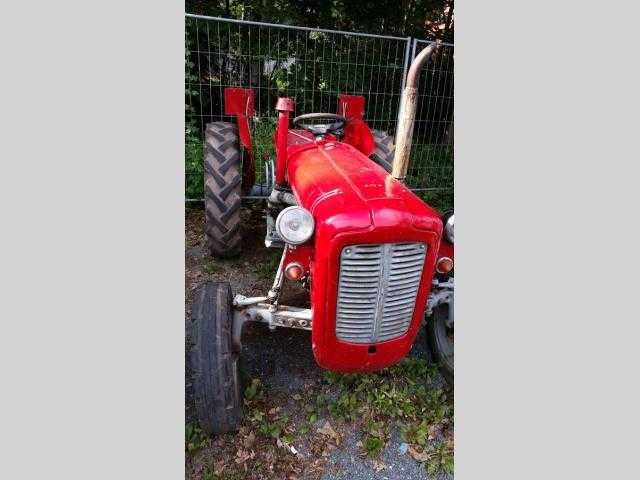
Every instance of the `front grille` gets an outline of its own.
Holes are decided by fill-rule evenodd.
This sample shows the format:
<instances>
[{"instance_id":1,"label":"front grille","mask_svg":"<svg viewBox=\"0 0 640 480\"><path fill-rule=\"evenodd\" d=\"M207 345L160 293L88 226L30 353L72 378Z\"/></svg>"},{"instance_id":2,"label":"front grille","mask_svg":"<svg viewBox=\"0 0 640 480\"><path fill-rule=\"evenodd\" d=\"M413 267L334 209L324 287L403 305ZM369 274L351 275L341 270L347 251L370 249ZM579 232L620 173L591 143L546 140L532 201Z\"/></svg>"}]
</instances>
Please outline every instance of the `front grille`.
<instances>
[{"instance_id":1,"label":"front grille","mask_svg":"<svg viewBox=\"0 0 640 480\"><path fill-rule=\"evenodd\" d=\"M355 343L372 343L401 337L408 329L413 315L416 298L426 254L426 243L397 243L390 244L355 245L344 247L341 253L336 318L336 335L339 340Z\"/></svg>"}]
</instances>

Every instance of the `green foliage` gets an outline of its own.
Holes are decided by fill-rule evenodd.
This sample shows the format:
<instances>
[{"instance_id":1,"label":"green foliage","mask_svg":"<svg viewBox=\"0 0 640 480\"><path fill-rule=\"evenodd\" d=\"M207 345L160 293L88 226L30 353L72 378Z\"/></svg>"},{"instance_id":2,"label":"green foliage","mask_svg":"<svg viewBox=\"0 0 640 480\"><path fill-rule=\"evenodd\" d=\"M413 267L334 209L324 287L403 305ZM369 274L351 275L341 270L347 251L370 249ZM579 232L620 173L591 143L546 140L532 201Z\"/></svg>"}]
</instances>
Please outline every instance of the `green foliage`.
<instances>
[{"instance_id":1,"label":"green foliage","mask_svg":"<svg viewBox=\"0 0 640 480\"><path fill-rule=\"evenodd\" d=\"M393 419L401 419L414 420L426 418L436 421L441 420L450 414L450 408L447 403L445 393L440 389L428 388L427 380L435 375L435 368L422 359L412 357L408 357L394 366L375 373L365 374L341 374L333 372L326 372L324 378L329 385L338 385L340 395L328 402L328 410L338 421L349 421L363 415L368 415L374 418L389 417Z\"/></svg>"},{"instance_id":2,"label":"green foliage","mask_svg":"<svg viewBox=\"0 0 640 480\"><path fill-rule=\"evenodd\" d=\"M208 467L203 474L203 480L245 480L247 477L247 472L240 469L224 470L217 475L212 467Z\"/></svg>"},{"instance_id":3,"label":"green foliage","mask_svg":"<svg viewBox=\"0 0 640 480\"><path fill-rule=\"evenodd\" d=\"M429 423L426 419L423 422L405 425L401 430L401 436L404 441L408 443L415 444L422 446L426 444L428 437L429 427Z\"/></svg>"},{"instance_id":4,"label":"green foliage","mask_svg":"<svg viewBox=\"0 0 640 480\"><path fill-rule=\"evenodd\" d=\"M445 441L440 441L426 450L429 454L429 460L427 461L426 466L429 475L434 476L441 471L450 474L454 474L454 464L453 447Z\"/></svg>"},{"instance_id":5,"label":"green foliage","mask_svg":"<svg viewBox=\"0 0 640 480\"><path fill-rule=\"evenodd\" d=\"M365 429L365 434L363 444L363 449L368 456L373 457L378 456L384 448L388 437L387 424L383 421L368 421L367 425Z\"/></svg>"},{"instance_id":6,"label":"green foliage","mask_svg":"<svg viewBox=\"0 0 640 480\"><path fill-rule=\"evenodd\" d=\"M454 209L454 197L452 188L447 190L433 191L417 192L417 195L422 198L425 202L437 211L443 213L445 210Z\"/></svg>"},{"instance_id":7,"label":"green foliage","mask_svg":"<svg viewBox=\"0 0 640 480\"><path fill-rule=\"evenodd\" d=\"M432 37L452 42L454 30L454 19L449 13L449 6L453 7L453 0L417 0L403 4L402 8L398 8L398 2L394 0L378 0L374 2L346 1L337 2L333 1L322 2L306 0L302 1L286 0L275 2L266 2L262 0L231 0L227 2L213 2L206 0L186 0L185 5L186 12L215 16L223 16L233 18L331 29L346 30L402 36L415 36L419 38ZM314 32L319 39L324 33Z\"/></svg>"},{"instance_id":8,"label":"green foliage","mask_svg":"<svg viewBox=\"0 0 640 480\"><path fill-rule=\"evenodd\" d=\"M411 188L440 188L453 186L454 164L453 145L418 145L412 146L409 168L406 179L407 185Z\"/></svg>"},{"instance_id":9,"label":"green foliage","mask_svg":"<svg viewBox=\"0 0 640 480\"><path fill-rule=\"evenodd\" d=\"M187 453L192 453L205 447L208 443L209 439L199 427L191 424L187 424L185 428L185 449Z\"/></svg>"},{"instance_id":10,"label":"green foliage","mask_svg":"<svg viewBox=\"0 0 640 480\"><path fill-rule=\"evenodd\" d=\"M363 444L363 448L366 454L371 457L378 456L384 448L384 442L381 438L367 435Z\"/></svg>"},{"instance_id":11,"label":"green foliage","mask_svg":"<svg viewBox=\"0 0 640 480\"><path fill-rule=\"evenodd\" d=\"M194 125L188 125L185 130L185 170L186 174L185 183L185 198L192 199L200 199L204 197L204 183L203 174L204 170L203 157L203 145L198 131Z\"/></svg>"},{"instance_id":12,"label":"green foliage","mask_svg":"<svg viewBox=\"0 0 640 480\"><path fill-rule=\"evenodd\" d=\"M285 415L281 418L277 418L272 421L264 421L259 425L258 430L259 433L266 437L270 437L275 439L279 438L288 443L292 441L292 438L289 434L291 429L287 429L289 426L289 417Z\"/></svg>"},{"instance_id":13,"label":"green foliage","mask_svg":"<svg viewBox=\"0 0 640 480\"><path fill-rule=\"evenodd\" d=\"M351 393L343 390L341 394L337 400L330 401L328 405L328 409L332 416L341 422L350 421L355 420L359 411L360 404L358 396L355 392Z\"/></svg>"},{"instance_id":14,"label":"green foliage","mask_svg":"<svg viewBox=\"0 0 640 480\"><path fill-rule=\"evenodd\" d=\"M211 274L219 273L222 269L220 265L213 261L210 261L204 265L204 269L206 273Z\"/></svg>"},{"instance_id":15,"label":"green foliage","mask_svg":"<svg viewBox=\"0 0 640 480\"><path fill-rule=\"evenodd\" d=\"M275 255L275 254L268 257L263 261L256 264L256 268L255 271L258 277L265 280L272 279L275 275L278 268L281 257L281 254Z\"/></svg>"},{"instance_id":16,"label":"green foliage","mask_svg":"<svg viewBox=\"0 0 640 480\"><path fill-rule=\"evenodd\" d=\"M244 393L245 403L249 404L253 401L260 401L264 400L264 392L263 385L260 380L256 378L252 380L250 384L246 388Z\"/></svg>"},{"instance_id":17,"label":"green foliage","mask_svg":"<svg viewBox=\"0 0 640 480\"><path fill-rule=\"evenodd\" d=\"M324 381L327 387L333 391L337 389L337 393L326 398L326 407L322 407L322 402L307 406L316 413L325 409L336 421L340 422L364 420L362 443L362 449L370 457L377 457L385 446L388 439L390 425L396 423L400 428L402 438L408 443L424 451L424 458L432 459L428 467L434 471L449 471L453 463L452 450L447 444L438 444L433 451L429 450L429 439L432 432L442 432L446 425L451 425L453 412L451 403L442 389L434 386L431 380L436 376L436 367L429 364L422 358L408 357L396 365L375 373L363 374L342 374L334 372L324 372Z\"/></svg>"}]
</instances>

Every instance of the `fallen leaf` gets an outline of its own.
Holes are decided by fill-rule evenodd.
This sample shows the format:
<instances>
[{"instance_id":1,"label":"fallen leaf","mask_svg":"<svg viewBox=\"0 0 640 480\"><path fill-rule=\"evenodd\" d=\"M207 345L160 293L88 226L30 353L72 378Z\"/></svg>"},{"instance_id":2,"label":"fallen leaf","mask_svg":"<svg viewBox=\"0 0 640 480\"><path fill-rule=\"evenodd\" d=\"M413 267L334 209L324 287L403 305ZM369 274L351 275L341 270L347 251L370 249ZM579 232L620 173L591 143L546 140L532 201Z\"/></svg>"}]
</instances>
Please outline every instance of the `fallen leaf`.
<instances>
[{"instance_id":1,"label":"fallen leaf","mask_svg":"<svg viewBox=\"0 0 640 480\"><path fill-rule=\"evenodd\" d=\"M253 431L252 431L243 439L243 444L245 448L249 449L254 445L256 438L256 437Z\"/></svg>"},{"instance_id":2,"label":"fallen leaf","mask_svg":"<svg viewBox=\"0 0 640 480\"><path fill-rule=\"evenodd\" d=\"M377 472L379 472L385 469L386 467L386 465L382 462L375 460L373 462L373 469Z\"/></svg>"},{"instance_id":3,"label":"fallen leaf","mask_svg":"<svg viewBox=\"0 0 640 480\"><path fill-rule=\"evenodd\" d=\"M420 452L412 447L413 446L409 446L408 451L413 458L417 461L421 463L425 462L429 459L429 455L426 451L422 452Z\"/></svg>"},{"instance_id":4,"label":"fallen leaf","mask_svg":"<svg viewBox=\"0 0 640 480\"><path fill-rule=\"evenodd\" d=\"M335 440L336 444L339 445L340 443L340 436L332 427L328 421L326 421L324 425L316 431Z\"/></svg>"}]
</instances>

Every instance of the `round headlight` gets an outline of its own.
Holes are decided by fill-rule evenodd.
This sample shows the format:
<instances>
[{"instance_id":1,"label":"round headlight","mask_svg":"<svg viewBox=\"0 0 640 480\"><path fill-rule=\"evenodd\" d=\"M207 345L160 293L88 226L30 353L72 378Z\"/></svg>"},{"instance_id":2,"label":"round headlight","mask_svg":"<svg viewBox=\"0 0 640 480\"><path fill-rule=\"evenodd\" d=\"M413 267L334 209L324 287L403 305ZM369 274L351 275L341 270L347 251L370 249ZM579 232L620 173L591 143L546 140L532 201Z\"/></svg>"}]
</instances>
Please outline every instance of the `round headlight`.
<instances>
[{"instance_id":1,"label":"round headlight","mask_svg":"<svg viewBox=\"0 0 640 480\"><path fill-rule=\"evenodd\" d=\"M314 231L314 220L311 214L304 208L297 206L290 206L281 211L276 220L276 229L278 233L284 241L290 244L297 245L304 243L311 237Z\"/></svg>"},{"instance_id":2,"label":"round headlight","mask_svg":"<svg viewBox=\"0 0 640 480\"><path fill-rule=\"evenodd\" d=\"M445 237L452 243L454 243L454 214L451 214L446 221L444 228Z\"/></svg>"}]
</instances>

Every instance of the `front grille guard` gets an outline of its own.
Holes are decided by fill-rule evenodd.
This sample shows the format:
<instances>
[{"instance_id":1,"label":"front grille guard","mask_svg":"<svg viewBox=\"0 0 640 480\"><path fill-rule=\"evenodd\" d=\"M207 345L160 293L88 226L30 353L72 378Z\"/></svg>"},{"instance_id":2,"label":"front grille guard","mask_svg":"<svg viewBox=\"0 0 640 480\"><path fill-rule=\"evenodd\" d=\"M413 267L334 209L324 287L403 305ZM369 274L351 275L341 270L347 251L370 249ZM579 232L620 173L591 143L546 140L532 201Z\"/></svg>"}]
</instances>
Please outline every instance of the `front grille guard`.
<instances>
[{"instance_id":1,"label":"front grille guard","mask_svg":"<svg viewBox=\"0 0 640 480\"><path fill-rule=\"evenodd\" d=\"M412 319L426 255L426 243L398 243L355 245L343 247L341 254L338 293L336 303L336 337L343 341L353 343L374 343L398 338L407 332Z\"/></svg>"}]
</instances>

